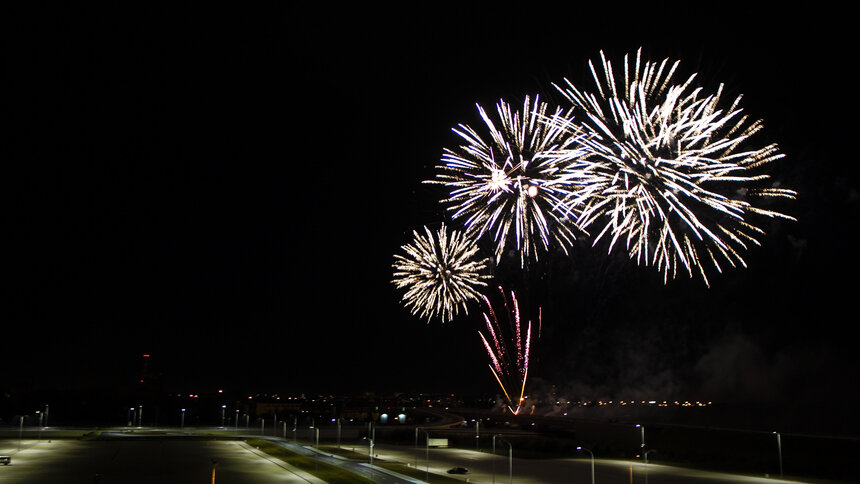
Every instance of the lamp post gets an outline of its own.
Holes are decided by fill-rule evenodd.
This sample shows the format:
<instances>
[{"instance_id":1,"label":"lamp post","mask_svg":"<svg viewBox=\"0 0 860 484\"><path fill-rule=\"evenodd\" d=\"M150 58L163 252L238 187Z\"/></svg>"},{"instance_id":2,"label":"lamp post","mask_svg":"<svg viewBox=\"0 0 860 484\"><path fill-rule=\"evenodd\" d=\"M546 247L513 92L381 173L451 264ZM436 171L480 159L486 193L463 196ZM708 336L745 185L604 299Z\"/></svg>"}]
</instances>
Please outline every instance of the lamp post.
<instances>
[{"instance_id":1,"label":"lamp post","mask_svg":"<svg viewBox=\"0 0 860 484\"><path fill-rule=\"evenodd\" d=\"M142 427L142 405L139 405L138 408L138 427Z\"/></svg>"},{"instance_id":2,"label":"lamp post","mask_svg":"<svg viewBox=\"0 0 860 484\"><path fill-rule=\"evenodd\" d=\"M649 464L648 458L648 454L655 451L656 450L652 449L645 452L645 484L648 484L648 473L649 469L648 462Z\"/></svg>"},{"instance_id":3,"label":"lamp post","mask_svg":"<svg viewBox=\"0 0 860 484\"><path fill-rule=\"evenodd\" d=\"M499 439L500 442L502 442L506 443L509 447L509 484L513 484L512 475L512 447L511 443L503 439Z\"/></svg>"},{"instance_id":4,"label":"lamp post","mask_svg":"<svg viewBox=\"0 0 860 484\"><path fill-rule=\"evenodd\" d=\"M783 477L783 464L782 460L781 441L781 436L779 432L774 432L772 433L776 435L778 450L779 465L780 477Z\"/></svg>"},{"instance_id":5,"label":"lamp post","mask_svg":"<svg viewBox=\"0 0 860 484\"><path fill-rule=\"evenodd\" d=\"M181 424L180 428L183 433L184 431L184 424L186 408L182 408L181 411Z\"/></svg>"},{"instance_id":6,"label":"lamp post","mask_svg":"<svg viewBox=\"0 0 860 484\"><path fill-rule=\"evenodd\" d=\"M589 453L591 457L591 480L592 484L595 484L595 462L594 455L592 451L586 448L579 446L576 449L580 451L585 451Z\"/></svg>"},{"instance_id":7,"label":"lamp post","mask_svg":"<svg viewBox=\"0 0 860 484\"><path fill-rule=\"evenodd\" d=\"M640 455L643 460L646 459L645 454L645 428L643 425L637 424L635 427L640 429L641 440L640 449Z\"/></svg>"},{"instance_id":8,"label":"lamp post","mask_svg":"<svg viewBox=\"0 0 860 484\"><path fill-rule=\"evenodd\" d=\"M19 444L18 449L19 453L21 451L22 443L23 424L24 420L24 416L20 416L19 419Z\"/></svg>"},{"instance_id":9,"label":"lamp post","mask_svg":"<svg viewBox=\"0 0 860 484\"><path fill-rule=\"evenodd\" d=\"M476 450L479 451L480 449L480 444L479 446L480 440L480 435L479 431L480 425L480 420L476 419L476 427L475 425L476 434L475 439L476 437Z\"/></svg>"},{"instance_id":10,"label":"lamp post","mask_svg":"<svg viewBox=\"0 0 860 484\"><path fill-rule=\"evenodd\" d=\"M224 428L225 426L225 419L226 405L222 405L221 408L221 428Z\"/></svg>"},{"instance_id":11,"label":"lamp post","mask_svg":"<svg viewBox=\"0 0 860 484\"><path fill-rule=\"evenodd\" d=\"M315 445L318 450L319 448L319 428L317 427L313 427L313 426L309 428L314 431L315 437Z\"/></svg>"},{"instance_id":12,"label":"lamp post","mask_svg":"<svg viewBox=\"0 0 860 484\"><path fill-rule=\"evenodd\" d=\"M234 424L235 430L238 434L238 423L240 415L240 411L238 409L236 410L235 411L235 417Z\"/></svg>"},{"instance_id":13,"label":"lamp post","mask_svg":"<svg viewBox=\"0 0 860 484\"><path fill-rule=\"evenodd\" d=\"M283 436L284 440L286 440L287 432L287 423L286 421L282 421L283 429Z\"/></svg>"},{"instance_id":14,"label":"lamp post","mask_svg":"<svg viewBox=\"0 0 860 484\"><path fill-rule=\"evenodd\" d=\"M417 436L419 431L425 433L426 439L425 453L426 465L426 476L425 478L428 483L429 481L429 433L425 429L418 427L420 428L416 428L416 451L417 449ZM417 468L417 452L416 454L416 470Z\"/></svg>"}]
</instances>

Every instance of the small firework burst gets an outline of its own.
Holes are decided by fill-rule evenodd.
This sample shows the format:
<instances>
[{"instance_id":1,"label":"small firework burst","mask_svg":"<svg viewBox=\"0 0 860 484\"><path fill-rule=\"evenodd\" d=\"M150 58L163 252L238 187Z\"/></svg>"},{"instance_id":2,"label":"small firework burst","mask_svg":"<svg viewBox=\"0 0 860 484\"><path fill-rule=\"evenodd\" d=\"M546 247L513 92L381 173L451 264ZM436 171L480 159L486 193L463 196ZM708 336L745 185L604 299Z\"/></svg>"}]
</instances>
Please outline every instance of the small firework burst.
<instances>
[{"instance_id":1,"label":"small firework burst","mask_svg":"<svg viewBox=\"0 0 860 484\"><path fill-rule=\"evenodd\" d=\"M642 62L640 49L633 65L624 57L621 80L601 51L602 73L589 63L598 90L597 94L581 91L565 79L566 86L555 86L573 106L576 122L569 116L554 116L549 125L568 130L580 140L587 154L578 157L579 191L572 203L579 206L578 224L584 228L595 226L595 244L604 237L609 239L609 252L618 244L624 244L630 257L641 264L654 266L663 273L664 281L676 275L679 261L691 277L695 268L708 285L704 262L710 261L718 272L722 271L720 263L746 266L740 252L755 244L764 232L750 220L756 216L794 218L751 204L756 200L777 197L794 198L796 193L771 182L759 169L782 156L775 144L754 147L748 139L762 128L761 121L749 122L739 106L740 96L729 105L721 107L722 84L715 94L706 95L702 89L693 87L694 74L680 84L672 80L679 62Z\"/></svg>"},{"instance_id":2,"label":"small firework burst","mask_svg":"<svg viewBox=\"0 0 860 484\"><path fill-rule=\"evenodd\" d=\"M514 414L518 414L525 398L524 392L528 373L531 348L532 324L528 321L524 334L519 306L515 293L511 291L512 308L508 306L508 302L503 289L499 287L503 299L507 324L501 325L487 296L482 296L488 310L483 314L489 336L489 341L481 331L478 332L491 361L489 366L491 371L502 390L508 403L509 410ZM540 327L540 311L537 323Z\"/></svg>"},{"instance_id":3,"label":"small firework burst","mask_svg":"<svg viewBox=\"0 0 860 484\"><path fill-rule=\"evenodd\" d=\"M493 239L497 261L507 249L519 251L522 266L531 257L537 258L538 249L546 250L553 242L567 252L578 230L566 204L561 203L574 197L575 173L567 168L580 153L577 147L578 136L571 133L569 124L565 129L538 121L549 116L564 116L560 108L550 114L548 105L535 98L534 105L526 96L521 113L502 100L497 103L498 126L481 106L477 107L489 135L483 136L469 126L461 124L452 130L466 142L457 148L444 150L436 179L426 182L446 185L450 190L449 197L443 200L455 220L462 219L469 230L475 230L480 238L486 234Z\"/></svg>"},{"instance_id":4,"label":"small firework burst","mask_svg":"<svg viewBox=\"0 0 860 484\"><path fill-rule=\"evenodd\" d=\"M428 320L435 317L441 317L443 323L454 318L461 307L467 314L466 302L480 298L480 290L487 285L484 280L489 278L485 273L489 262L477 255L479 249L474 239L464 232L453 230L449 233L444 223L434 237L433 232L425 226L426 237L413 230L414 239L412 243L402 246L405 255L395 254L393 284L399 289L406 289L401 300L412 313Z\"/></svg>"}]
</instances>

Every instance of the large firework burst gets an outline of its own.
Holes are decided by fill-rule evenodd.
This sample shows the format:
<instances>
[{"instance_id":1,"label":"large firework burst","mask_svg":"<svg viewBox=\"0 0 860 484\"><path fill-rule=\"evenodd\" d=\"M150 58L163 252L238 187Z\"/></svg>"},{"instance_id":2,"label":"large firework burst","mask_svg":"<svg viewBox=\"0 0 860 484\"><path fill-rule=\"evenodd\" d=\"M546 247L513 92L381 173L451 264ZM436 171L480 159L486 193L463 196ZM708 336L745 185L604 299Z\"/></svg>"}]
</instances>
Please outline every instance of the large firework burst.
<instances>
[{"instance_id":1,"label":"large firework burst","mask_svg":"<svg viewBox=\"0 0 860 484\"><path fill-rule=\"evenodd\" d=\"M467 312L466 303L470 300L477 300L480 296L479 290L487 285L482 281L489 278L485 273L488 260L477 257L478 247L474 239L464 232L453 230L449 233L443 223L435 238L433 232L425 226L426 238L413 230L414 239L412 243L402 246L406 255L395 255L393 284L399 289L406 289L401 300L412 313L428 320L439 315L443 322L453 319L461 307Z\"/></svg>"},{"instance_id":2,"label":"large firework burst","mask_svg":"<svg viewBox=\"0 0 860 484\"><path fill-rule=\"evenodd\" d=\"M524 393L528 373L532 331L531 320L528 324L523 334L520 311L515 292L511 291L512 308L509 308L504 289L498 287L503 299L507 324L501 325L487 296L483 297L487 310L483 315L490 338L489 341L481 331L478 332L491 361L490 369L501 388L508 403L509 410L514 414L518 414L525 398ZM540 326L540 311L537 322Z\"/></svg>"},{"instance_id":3,"label":"large firework burst","mask_svg":"<svg viewBox=\"0 0 860 484\"><path fill-rule=\"evenodd\" d=\"M693 86L694 74L680 84L671 80L679 63L641 61L641 48L632 66L625 55L620 80L601 51L602 73L589 63L598 90L597 94L581 91L565 79L566 86L555 86L573 106L576 122L569 116L554 116L552 126L567 129L579 139L587 152L587 157L578 156L580 175L579 196L572 202L581 206L578 222L583 229L595 224L595 243L605 237L609 239L609 252L618 244L624 244L630 256L640 264L653 265L667 277L675 277L679 262L692 277L695 268L708 284L703 262L709 261L721 272L720 263L746 266L741 253L764 232L749 219L753 216L792 218L778 212L754 206L752 200L774 197L794 198L795 192L767 182L768 176L755 170L782 157L775 144L759 147L750 146L749 138L763 127L761 121L749 122L739 106L740 96L726 107L719 106L723 86L710 96ZM589 136L581 136L582 128Z\"/></svg>"},{"instance_id":4,"label":"large firework burst","mask_svg":"<svg viewBox=\"0 0 860 484\"><path fill-rule=\"evenodd\" d=\"M521 113L502 100L497 103L498 126L480 105L476 105L489 135L482 135L467 125L461 124L452 130L466 142L457 148L444 150L436 179L426 182L443 184L450 189L450 196L442 202L448 205L454 219L463 219L468 229L477 231L479 237L489 234L494 242L497 261L507 249L520 252L521 266L533 255L536 259L538 247L546 251L553 242L566 251L575 237L577 229L563 201L575 196L574 190L576 173L567 168L580 152L577 148L578 135L572 133L570 124L563 128L538 121L549 116L563 116L561 108L548 114L548 105L535 98L534 105L526 96Z\"/></svg>"}]
</instances>

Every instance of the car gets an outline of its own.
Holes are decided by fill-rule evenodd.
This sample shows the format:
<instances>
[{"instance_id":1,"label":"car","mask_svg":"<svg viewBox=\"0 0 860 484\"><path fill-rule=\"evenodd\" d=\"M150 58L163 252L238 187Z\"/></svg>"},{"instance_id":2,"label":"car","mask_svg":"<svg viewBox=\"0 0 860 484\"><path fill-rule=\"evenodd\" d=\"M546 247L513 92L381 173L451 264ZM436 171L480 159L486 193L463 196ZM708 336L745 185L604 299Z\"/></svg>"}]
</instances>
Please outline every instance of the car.
<instances>
[{"instance_id":1,"label":"car","mask_svg":"<svg viewBox=\"0 0 860 484\"><path fill-rule=\"evenodd\" d=\"M452 474L465 474L469 472L467 468L461 467L455 467L448 470L447 473Z\"/></svg>"},{"instance_id":2,"label":"car","mask_svg":"<svg viewBox=\"0 0 860 484\"><path fill-rule=\"evenodd\" d=\"M0 455L0 463L2 463L4 465L9 465L11 461L11 456L8 456Z\"/></svg>"}]
</instances>

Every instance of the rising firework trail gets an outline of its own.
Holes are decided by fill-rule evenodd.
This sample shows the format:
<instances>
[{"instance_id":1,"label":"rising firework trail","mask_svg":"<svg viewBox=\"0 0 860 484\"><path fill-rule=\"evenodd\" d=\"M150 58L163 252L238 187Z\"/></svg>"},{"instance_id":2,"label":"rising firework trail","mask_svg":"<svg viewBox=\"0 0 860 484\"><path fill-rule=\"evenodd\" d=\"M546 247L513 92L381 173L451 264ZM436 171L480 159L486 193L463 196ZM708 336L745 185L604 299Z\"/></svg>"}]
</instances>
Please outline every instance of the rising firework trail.
<instances>
[{"instance_id":1,"label":"rising firework trail","mask_svg":"<svg viewBox=\"0 0 860 484\"><path fill-rule=\"evenodd\" d=\"M526 97L521 112L514 109L502 99L496 104L497 118L492 117L478 104L477 108L486 128L480 132L462 123L453 130L465 143L454 149L445 149L435 179L425 182L445 185L449 190L449 196L441 202L447 205L453 219L462 221L469 230L476 230L479 237L487 236L493 240L497 261L507 250L516 250L524 267L528 259L538 257L538 250L547 250L553 243L566 252L579 231L571 215L570 204L562 204L576 196L576 174L568 169L579 155L578 137L568 124L563 128L538 121L549 116L565 117L560 108L551 113L547 104Z\"/></svg>"},{"instance_id":2,"label":"rising firework trail","mask_svg":"<svg viewBox=\"0 0 860 484\"><path fill-rule=\"evenodd\" d=\"M483 314L489 339L479 330L479 334L491 361L489 366L492 373L502 390L508 403L509 410L514 414L518 414L525 398L524 391L528 373L532 330L531 321L527 323L524 333L518 301L514 292L510 292L512 307L508 307L508 301L503 289L499 287L503 300L507 325L501 325L487 296L482 296L488 310ZM537 323L540 327L540 310Z\"/></svg>"},{"instance_id":3,"label":"rising firework trail","mask_svg":"<svg viewBox=\"0 0 860 484\"><path fill-rule=\"evenodd\" d=\"M675 277L679 263L691 277L695 269L708 285L704 263L722 272L721 264L747 266L741 254L764 233L753 219L760 216L795 220L790 216L752 204L765 199L796 197L793 190L781 188L760 170L768 164L783 157L775 144L758 147L751 145L751 137L763 128L761 121L748 122L740 107L740 96L724 107L720 103L723 85L712 95L693 85L695 74L678 84L672 79L680 62L642 62L640 49L632 65L625 55L622 70L616 71L601 51L601 72L589 62L598 93L582 91L566 80L564 86L555 86L572 105L576 121L570 116L554 116L551 125L568 130L585 146L586 156L577 154L580 186L571 204L578 206L578 224L595 235L594 243L608 238L608 251L619 245L624 245L630 257L644 265L654 265L666 279Z\"/></svg>"},{"instance_id":4,"label":"rising firework trail","mask_svg":"<svg viewBox=\"0 0 860 484\"><path fill-rule=\"evenodd\" d=\"M393 284L399 289L405 289L402 299L403 304L414 314L429 321L434 317L440 317L443 323L457 315L460 308L467 312L466 302L480 299L480 292L486 285L488 260L478 256L478 247L474 239L466 233L455 230L450 231L443 225L435 234L425 226L426 238L413 230L413 243L402 246L405 255L395 254Z\"/></svg>"}]
</instances>

